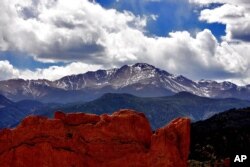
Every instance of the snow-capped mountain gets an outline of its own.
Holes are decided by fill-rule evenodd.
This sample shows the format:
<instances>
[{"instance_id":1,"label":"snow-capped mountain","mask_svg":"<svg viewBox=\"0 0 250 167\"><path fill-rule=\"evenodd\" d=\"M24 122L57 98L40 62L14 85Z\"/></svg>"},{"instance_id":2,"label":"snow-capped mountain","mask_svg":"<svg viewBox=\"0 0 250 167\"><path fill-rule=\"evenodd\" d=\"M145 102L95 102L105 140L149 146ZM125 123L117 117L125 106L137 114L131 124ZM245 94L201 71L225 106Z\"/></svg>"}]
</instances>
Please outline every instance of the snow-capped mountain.
<instances>
[{"instance_id":1,"label":"snow-capped mountain","mask_svg":"<svg viewBox=\"0 0 250 167\"><path fill-rule=\"evenodd\" d=\"M138 63L130 66L125 65L120 68L116 68L108 70L100 70L93 72L88 72L83 74L67 76L55 81L41 80L31 80L15 79L4 81L0 81L0 93L13 100L32 99L40 100L46 102L62 102L87 101L94 99L105 93L128 93L139 96L147 96L151 97L156 96L164 96L173 94L184 91L192 93L196 95L208 97L223 98L230 97L250 100L250 86L238 86L229 82L223 82L219 83L215 81L203 80L196 82L189 79L183 76L177 76L148 64L142 63Z\"/></svg>"}]
</instances>

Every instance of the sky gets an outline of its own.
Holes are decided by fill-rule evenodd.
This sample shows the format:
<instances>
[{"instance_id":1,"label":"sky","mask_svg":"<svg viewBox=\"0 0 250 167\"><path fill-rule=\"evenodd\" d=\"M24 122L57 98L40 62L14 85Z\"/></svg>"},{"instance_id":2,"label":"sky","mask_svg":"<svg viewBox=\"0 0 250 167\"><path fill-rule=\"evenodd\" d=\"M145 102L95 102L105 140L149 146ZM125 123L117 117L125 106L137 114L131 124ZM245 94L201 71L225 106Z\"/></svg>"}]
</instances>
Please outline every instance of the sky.
<instances>
[{"instance_id":1,"label":"sky","mask_svg":"<svg viewBox=\"0 0 250 167\"><path fill-rule=\"evenodd\" d=\"M56 80L66 75L77 74L100 69L109 69L127 64L131 65L139 62L148 63L174 74L183 75L194 80L207 79L221 81L227 80L242 85L250 84L250 0L244 0L76 0L72 1L66 0L0 0L0 80L5 80L13 78Z\"/></svg>"}]
</instances>

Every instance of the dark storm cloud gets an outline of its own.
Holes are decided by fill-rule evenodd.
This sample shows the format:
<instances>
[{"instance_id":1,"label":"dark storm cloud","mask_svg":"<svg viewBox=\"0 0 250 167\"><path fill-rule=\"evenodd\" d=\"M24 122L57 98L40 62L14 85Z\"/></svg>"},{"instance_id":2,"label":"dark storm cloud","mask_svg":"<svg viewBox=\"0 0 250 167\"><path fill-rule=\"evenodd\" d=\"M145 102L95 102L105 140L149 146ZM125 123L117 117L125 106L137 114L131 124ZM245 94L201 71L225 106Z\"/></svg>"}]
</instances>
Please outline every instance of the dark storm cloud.
<instances>
[{"instance_id":1,"label":"dark storm cloud","mask_svg":"<svg viewBox=\"0 0 250 167\"><path fill-rule=\"evenodd\" d=\"M97 43L93 43L91 44L84 44L76 46L73 46L67 49L64 49L62 50L61 46L55 44L54 46L53 44L53 51L49 53L44 54L40 56L39 57L39 58L46 59L50 59L62 61L68 60L77 61L75 60L82 61L93 61L105 53L105 47L101 45L95 44Z\"/></svg>"}]
</instances>

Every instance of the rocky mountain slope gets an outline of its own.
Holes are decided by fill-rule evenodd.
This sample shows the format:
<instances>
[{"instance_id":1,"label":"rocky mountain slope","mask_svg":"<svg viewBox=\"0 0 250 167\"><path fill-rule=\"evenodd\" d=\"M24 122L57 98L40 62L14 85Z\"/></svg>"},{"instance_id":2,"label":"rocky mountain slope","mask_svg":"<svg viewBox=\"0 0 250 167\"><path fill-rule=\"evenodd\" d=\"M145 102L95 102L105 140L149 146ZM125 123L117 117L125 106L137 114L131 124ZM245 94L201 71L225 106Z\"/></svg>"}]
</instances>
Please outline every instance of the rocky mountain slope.
<instances>
[{"instance_id":1,"label":"rocky mountain slope","mask_svg":"<svg viewBox=\"0 0 250 167\"><path fill-rule=\"evenodd\" d=\"M16 129L7 129L0 131L0 167L22 167L33 166L40 167L44 166L77 167L106 167L110 166L115 167L141 166L146 167L187 167L187 161L189 150L190 136L190 121L184 118L175 120L167 126L159 129L153 133L147 120L144 114L135 112L130 110L122 110L110 115L105 114L100 116L88 114L70 114L66 115L62 113L56 113L54 119L50 119L42 117L27 117Z\"/></svg>"},{"instance_id":2,"label":"rocky mountain slope","mask_svg":"<svg viewBox=\"0 0 250 167\"><path fill-rule=\"evenodd\" d=\"M38 100L44 102L62 102L62 98L64 103L79 101L89 101L97 98L106 93L127 93L144 97L154 97L171 95L183 91L189 92L196 95L208 97L228 98L230 97L250 100L250 86L238 86L235 84L228 82L221 82L202 80L198 82L193 81L181 75L177 76L148 64L142 63L138 63L131 66L125 65L120 68L116 68L108 70L100 70L93 72L89 72L82 74L67 76L55 81L41 80L31 80L15 79L4 81L0 81L0 93L9 98L15 101L26 99Z\"/></svg>"}]
</instances>

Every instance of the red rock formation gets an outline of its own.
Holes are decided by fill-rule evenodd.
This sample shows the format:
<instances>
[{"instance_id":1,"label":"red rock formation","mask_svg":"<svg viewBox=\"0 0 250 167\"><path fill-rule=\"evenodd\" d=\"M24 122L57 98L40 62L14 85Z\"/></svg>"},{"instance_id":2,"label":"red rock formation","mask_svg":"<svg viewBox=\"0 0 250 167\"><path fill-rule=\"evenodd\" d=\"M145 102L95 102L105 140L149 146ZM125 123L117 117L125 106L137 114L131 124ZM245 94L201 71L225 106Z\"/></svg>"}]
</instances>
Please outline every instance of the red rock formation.
<instances>
[{"instance_id":1,"label":"red rock formation","mask_svg":"<svg viewBox=\"0 0 250 167\"><path fill-rule=\"evenodd\" d=\"M61 112L57 112L54 119L50 119L36 116L32 116L24 119L18 127L10 130L6 129L0 132L0 167L183 167L187 166L187 161L189 149L189 142L190 121L184 118L176 119L168 125L158 130L153 135L149 123L143 114L128 110L122 110L106 116L106 114L99 116L91 114L76 113L67 115Z\"/></svg>"}]
</instances>

